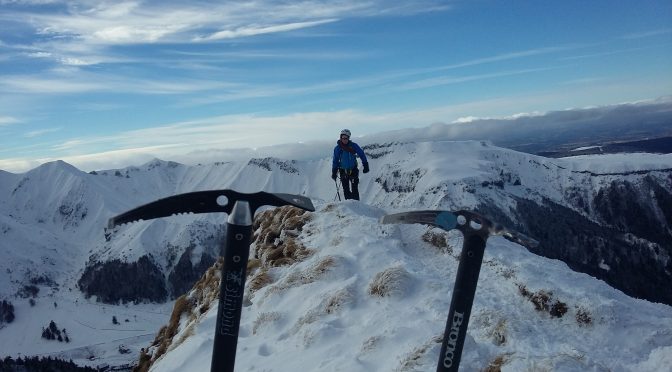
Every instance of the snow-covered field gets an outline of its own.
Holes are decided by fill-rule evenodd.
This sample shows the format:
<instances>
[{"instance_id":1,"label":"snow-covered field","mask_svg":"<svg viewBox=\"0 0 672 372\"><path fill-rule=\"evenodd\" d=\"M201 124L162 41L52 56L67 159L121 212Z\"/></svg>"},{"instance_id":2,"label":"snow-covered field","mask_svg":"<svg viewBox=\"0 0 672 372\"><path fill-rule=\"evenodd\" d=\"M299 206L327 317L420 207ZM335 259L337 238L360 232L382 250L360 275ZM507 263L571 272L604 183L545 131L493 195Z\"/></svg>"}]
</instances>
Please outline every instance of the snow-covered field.
<instances>
[{"instance_id":1,"label":"snow-covered field","mask_svg":"<svg viewBox=\"0 0 672 372\"><path fill-rule=\"evenodd\" d=\"M13 322L0 329L0 348L2 356L29 356L56 357L67 360L71 359L78 364L96 367L104 364L115 365L126 365L137 361L137 351L150 343L157 331L166 321L171 311L172 303L158 305L148 304L121 306L107 305L84 299L80 293L73 295L64 292L37 297L34 307L30 305L27 299L23 300L12 299L17 317ZM51 321L55 323L58 329L66 332L71 342L41 339L43 329L48 328ZM119 350L129 349L130 353L123 353ZM118 324L112 323L115 316Z\"/></svg>"}]
</instances>

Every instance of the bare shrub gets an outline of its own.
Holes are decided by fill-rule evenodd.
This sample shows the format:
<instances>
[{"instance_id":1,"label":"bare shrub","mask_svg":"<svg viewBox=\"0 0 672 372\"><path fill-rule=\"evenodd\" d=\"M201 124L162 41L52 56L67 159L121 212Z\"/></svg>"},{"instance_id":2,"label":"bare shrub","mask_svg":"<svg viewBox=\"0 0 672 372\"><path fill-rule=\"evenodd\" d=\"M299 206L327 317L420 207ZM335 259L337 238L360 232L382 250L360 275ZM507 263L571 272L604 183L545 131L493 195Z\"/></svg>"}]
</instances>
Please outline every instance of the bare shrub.
<instances>
[{"instance_id":1,"label":"bare shrub","mask_svg":"<svg viewBox=\"0 0 672 372\"><path fill-rule=\"evenodd\" d=\"M396 370L401 372L412 371L416 370L421 364L420 360L428 353L428 351L436 345L442 342L442 336L436 336L426 342L422 345L414 349L409 353L403 356L399 366Z\"/></svg>"},{"instance_id":2,"label":"bare shrub","mask_svg":"<svg viewBox=\"0 0 672 372\"><path fill-rule=\"evenodd\" d=\"M181 318L184 313L188 314L193 310L193 305L186 295L182 295L176 300L168 325L161 328L155 340L154 344L157 348L153 355L152 361L157 359L164 354L165 354L171 344L179 328Z\"/></svg>"},{"instance_id":3,"label":"bare shrub","mask_svg":"<svg viewBox=\"0 0 672 372\"><path fill-rule=\"evenodd\" d=\"M255 259L259 259L261 267L273 267L289 265L293 263L304 259L309 256L312 252L305 247L298 241L298 237L306 224L311 218L309 213L301 209L289 206L285 206L265 211L256 216L253 228L254 232L252 239L252 248Z\"/></svg>"},{"instance_id":4,"label":"bare shrub","mask_svg":"<svg viewBox=\"0 0 672 372\"><path fill-rule=\"evenodd\" d=\"M168 351L169 347L173 347L184 341L191 328L188 326L184 336L178 340L174 340L180 326L180 321L185 313L188 320L192 321L206 313L219 294L219 283L220 275L223 259L219 258L217 262L205 272L199 281L195 283L191 292L178 298L175 303L170 319L167 325L161 328L150 347L141 351L140 359L138 365L134 368L134 372L144 372L148 371L156 360Z\"/></svg>"},{"instance_id":5,"label":"bare shrub","mask_svg":"<svg viewBox=\"0 0 672 372\"><path fill-rule=\"evenodd\" d=\"M327 256L322 259L316 264L312 266L307 270L302 273L302 282L307 283L311 283L324 276L332 268L336 266L337 262L336 258L331 256Z\"/></svg>"},{"instance_id":6,"label":"bare shrub","mask_svg":"<svg viewBox=\"0 0 672 372\"><path fill-rule=\"evenodd\" d=\"M248 287L253 293L273 282L269 274L267 269L263 268L256 271L254 275L250 278L248 283Z\"/></svg>"},{"instance_id":7,"label":"bare shrub","mask_svg":"<svg viewBox=\"0 0 672 372\"><path fill-rule=\"evenodd\" d=\"M575 318L579 326L586 327L591 325L592 323L592 317L589 311L581 307L579 307L576 312Z\"/></svg>"},{"instance_id":8,"label":"bare shrub","mask_svg":"<svg viewBox=\"0 0 672 372\"><path fill-rule=\"evenodd\" d=\"M368 287L368 293L373 296L382 297L403 296L408 286L408 283L410 279L410 275L403 267L397 266L386 269L383 271L376 274Z\"/></svg>"},{"instance_id":9,"label":"bare shrub","mask_svg":"<svg viewBox=\"0 0 672 372\"><path fill-rule=\"evenodd\" d=\"M294 333L298 332L302 327L304 325L314 323L321 317L331 314L337 313L347 304L353 301L354 297L352 293L352 288L346 287L325 298L316 306L307 311L304 315L299 318L293 328Z\"/></svg>"},{"instance_id":10,"label":"bare shrub","mask_svg":"<svg viewBox=\"0 0 672 372\"><path fill-rule=\"evenodd\" d=\"M194 288L189 294L196 306L205 307L209 308L213 301L218 298L221 274L221 270L223 263L223 258L220 257L216 263L206 271L199 281L195 283ZM205 313L205 311L201 311L201 313Z\"/></svg>"},{"instance_id":11,"label":"bare shrub","mask_svg":"<svg viewBox=\"0 0 672 372\"><path fill-rule=\"evenodd\" d=\"M568 308L566 304L557 300L551 305L551 307L549 312L551 316L555 317L560 318L564 316L568 310Z\"/></svg>"},{"instance_id":12,"label":"bare shrub","mask_svg":"<svg viewBox=\"0 0 672 372\"><path fill-rule=\"evenodd\" d=\"M315 282L325 276L333 267L337 265L337 259L331 256L326 256L316 263L304 270L291 272L282 280L278 283L275 284L270 288L269 293L275 293L286 290L290 288Z\"/></svg>"},{"instance_id":13,"label":"bare shrub","mask_svg":"<svg viewBox=\"0 0 672 372\"><path fill-rule=\"evenodd\" d=\"M494 360L489 363L487 367L482 371L484 372L501 372L501 368L508 362L508 357L511 355L504 354L502 355L498 355Z\"/></svg>"},{"instance_id":14,"label":"bare shrub","mask_svg":"<svg viewBox=\"0 0 672 372\"><path fill-rule=\"evenodd\" d=\"M260 267L261 267L261 262L259 259L255 258L250 258L248 261L247 268L247 272L250 273L254 271L256 269Z\"/></svg>"},{"instance_id":15,"label":"bare shrub","mask_svg":"<svg viewBox=\"0 0 672 372\"><path fill-rule=\"evenodd\" d=\"M515 270L511 268L505 268L498 271L505 279L511 279L515 277Z\"/></svg>"},{"instance_id":16,"label":"bare shrub","mask_svg":"<svg viewBox=\"0 0 672 372\"><path fill-rule=\"evenodd\" d=\"M336 292L325 301L324 308L325 313L330 314L338 313L345 305L353 301L353 296L349 288L345 288Z\"/></svg>"},{"instance_id":17,"label":"bare shrub","mask_svg":"<svg viewBox=\"0 0 672 372\"><path fill-rule=\"evenodd\" d=\"M259 329L264 325L278 320L281 318L281 314L277 312L264 312L259 314L253 323L252 333L256 335Z\"/></svg>"},{"instance_id":18,"label":"bare shrub","mask_svg":"<svg viewBox=\"0 0 672 372\"><path fill-rule=\"evenodd\" d=\"M553 298L553 292L542 290L532 293L524 285L520 284L518 286L520 294L527 298L534 306L536 311L546 312L553 317L562 318L568 310L567 304L558 300Z\"/></svg>"},{"instance_id":19,"label":"bare shrub","mask_svg":"<svg viewBox=\"0 0 672 372\"><path fill-rule=\"evenodd\" d=\"M362 344L360 348L360 354L364 354L376 349L378 343L380 342L381 338L380 336L373 336L368 338L362 343Z\"/></svg>"},{"instance_id":20,"label":"bare shrub","mask_svg":"<svg viewBox=\"0 0 672 372\"><path fill-rule=\"evenodd\" d=\"M507 340L506 337L506 333L507 329L506 324L506 320L500 319L494 327L490 330L489 334L492 338L494 345L501 346L505 344Z\"/></svg>"},{"instance_id":21,"label":"bare shrub","mask_svg":"<svg viewBox=\"0 0 672 372\"><path fill-rule=\"evenodd\" d=\"M532 294L529 298L534 305L537 311L549 311L550 294L542 290Z\"/></svg>"},{"instance_id":22,"label":"bare shrub","mask_svg":"<svg viewBox=\"0 0 672 372\"><path fill-rule=\"evenodd\" d=\"M451 254L453 253L453 250L448 243L448 240L444 232L437 232L433 229L429 229L422 235L421 239L426 242L437 248L442 252L445 252Z\"/></svg>"}]
</instances>

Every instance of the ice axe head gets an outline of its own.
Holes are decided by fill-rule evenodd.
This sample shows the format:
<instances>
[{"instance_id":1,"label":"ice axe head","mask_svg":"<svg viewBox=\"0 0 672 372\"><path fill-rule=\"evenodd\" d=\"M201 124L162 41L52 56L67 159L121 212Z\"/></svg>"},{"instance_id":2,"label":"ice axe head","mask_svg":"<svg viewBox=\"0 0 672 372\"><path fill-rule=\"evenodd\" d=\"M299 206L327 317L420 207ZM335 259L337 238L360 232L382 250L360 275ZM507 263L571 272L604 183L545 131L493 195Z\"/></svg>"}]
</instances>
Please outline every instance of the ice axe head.
<instances>
[{"instance_id":1,"label":"ice axe head","mask_svg":"<svg viewBox=\"0 0 672 372\"><path fill-rule=\"evenodd\" d=\"M511 241L527 247L534 247L538 245L537 241L515 230L506 228L474 212L463 210L455 211L425 210L423 211L415 211L405 212L387 215L382 217L380 222L384 224L414 224L416 223L428 225L440 228L446 231L457 229L467 236L477 235L486 240L489 236L500 235Z\"/></svg>"},{"instance_id":2,"label":"ice axe head","mask_svg":"<svg viewBox=\"0 0 672 372\"><path fill-rule=\"evenodd\" d=\"M108 224L108 230L119 225L141 220L147 220L181 214L191 214L221 212L231 215L235 205L238 201L248 203L251 216L255 213L258 208L265 205L272 206L280 206L289 205L309 211L315 211L314 207L310 199L303 196L290 194L260 192L248 194L238 192L231 190L210 190L180 194L157 200L133 209L109 219Z\"/></svg>"}]
</instances>

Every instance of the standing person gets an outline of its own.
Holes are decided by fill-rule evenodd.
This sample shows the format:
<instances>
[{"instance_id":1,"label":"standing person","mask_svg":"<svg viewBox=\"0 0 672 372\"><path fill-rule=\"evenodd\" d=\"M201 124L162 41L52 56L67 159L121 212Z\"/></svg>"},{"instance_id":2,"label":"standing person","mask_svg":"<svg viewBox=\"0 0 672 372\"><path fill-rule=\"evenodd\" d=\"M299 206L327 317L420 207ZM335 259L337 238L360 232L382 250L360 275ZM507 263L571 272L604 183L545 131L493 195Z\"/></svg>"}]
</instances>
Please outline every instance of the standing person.
<instances>
[{"instance_id":1,"label":"standing person","mask_svg":"<svg viewBox=\"0 0 672 372\"><path fill-rule=\"evenodd\" d=\"M345 199L352 199L359 200L359 192L358 188L359 178L359 171L357 165L357 155L361 159L363 167L363 173L369 173L369 168L368 161L364 152L355 142L350 141L351 133L349 129L343 129L340 133L340 137L334 149L331 178L335 180L337 172L339 173L343 189Z\"/></svg>"}]
</instances>

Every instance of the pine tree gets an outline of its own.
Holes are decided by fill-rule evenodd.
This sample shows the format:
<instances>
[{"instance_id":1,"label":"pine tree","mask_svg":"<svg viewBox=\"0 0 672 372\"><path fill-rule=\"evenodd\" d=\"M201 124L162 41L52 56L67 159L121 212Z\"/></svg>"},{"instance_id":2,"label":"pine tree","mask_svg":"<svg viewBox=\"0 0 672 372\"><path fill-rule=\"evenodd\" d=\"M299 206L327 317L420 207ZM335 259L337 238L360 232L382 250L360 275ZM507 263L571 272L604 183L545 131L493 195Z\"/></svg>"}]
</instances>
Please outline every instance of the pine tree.
<instances>
[{"instance_id":1,"label":"pine tree","mask_svg":"<svg viewBox=\"0 0 672 372\"><path fill-rule=\"evenodd\" d=\"M3 299L0 303L0 323L6 322L7 323L11 323L15 318L14 311L14 307L12 303L8 301L4 300Z\"/></svg>"}]
</instances>

